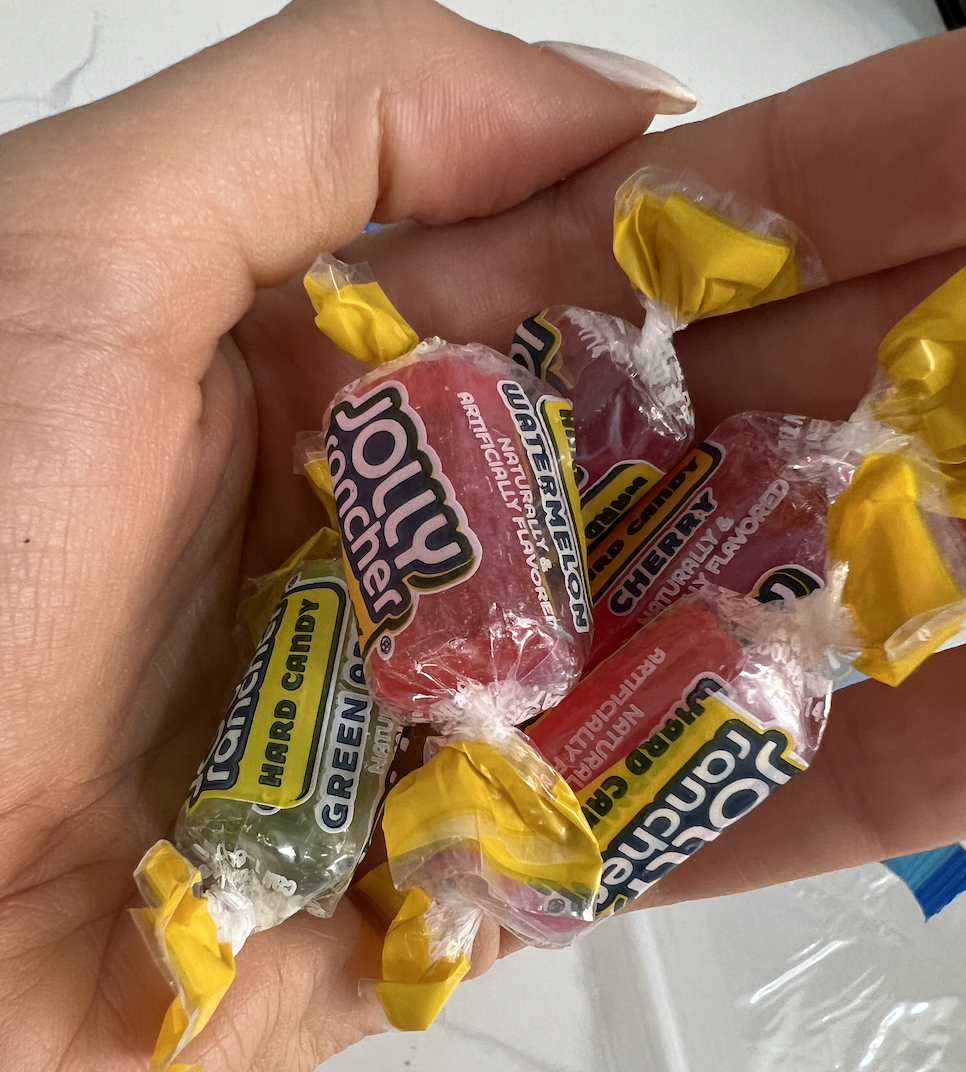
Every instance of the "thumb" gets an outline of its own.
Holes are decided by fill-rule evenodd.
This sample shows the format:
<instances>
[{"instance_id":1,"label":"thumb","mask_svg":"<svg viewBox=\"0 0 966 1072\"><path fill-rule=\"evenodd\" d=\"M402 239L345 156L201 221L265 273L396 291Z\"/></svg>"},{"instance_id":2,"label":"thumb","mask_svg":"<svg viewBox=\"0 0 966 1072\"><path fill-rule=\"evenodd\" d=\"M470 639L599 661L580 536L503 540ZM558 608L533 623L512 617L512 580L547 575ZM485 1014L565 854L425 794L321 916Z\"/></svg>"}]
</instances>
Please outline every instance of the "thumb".
<instances>
[{"instance_id":1,"label":"thumb","mask_svg":"<svg viewBox=\"0 0 966 1072\"><path fill-rule=\"evenodd\" d=\"M6 135L7 195L0 213L0 241L6 232L13 269L53 269L37 262L37 231L57 238L48 255L62 270L65 255L81 254L85 276L63 298L62 315L97 312L108 299L150 332L150 310L178 308L184 332L203 330L210 341L238 319L250 301L253 286L276 285L307 264L320 249L332 250L351 240L374 214L385 221L410 217L435 224L500 212L643 132L658 107L687 108L687 90L645 65L607 78L557 52L473 25L428 0L298 0L277 16L119 95ZM171 317L162 323L174 353L190 351L191 338L171 339ZM592 49L572 52L601 70Z\"/></svg>"}]
</instances>

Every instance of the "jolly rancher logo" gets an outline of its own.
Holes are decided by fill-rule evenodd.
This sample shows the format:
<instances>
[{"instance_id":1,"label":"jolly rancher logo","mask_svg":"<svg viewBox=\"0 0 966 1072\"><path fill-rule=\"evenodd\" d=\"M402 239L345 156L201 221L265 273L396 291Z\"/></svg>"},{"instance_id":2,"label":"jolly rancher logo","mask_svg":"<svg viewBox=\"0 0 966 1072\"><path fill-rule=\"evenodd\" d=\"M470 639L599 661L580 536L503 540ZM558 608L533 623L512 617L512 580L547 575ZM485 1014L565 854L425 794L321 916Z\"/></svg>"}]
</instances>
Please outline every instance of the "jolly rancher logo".
<instances>
[{"instance_id":1,"label":"jolly rancher logo","mask_svg":"<svg viewBox=\"0 0 966 1072\"><path fill-rule=\"evenodd\" d=\"M326 436L326 449L346 561L369 620L360 615L360 628L365 652L378 640L378 653L387 658L393 650L392 635L403 629L412 617L421 591L442 591L474 574L480 560L480 546L427 438L425 429L402 384L390 380L360 398L347 398L333 407Z\"/></svg>"}]
</instances>

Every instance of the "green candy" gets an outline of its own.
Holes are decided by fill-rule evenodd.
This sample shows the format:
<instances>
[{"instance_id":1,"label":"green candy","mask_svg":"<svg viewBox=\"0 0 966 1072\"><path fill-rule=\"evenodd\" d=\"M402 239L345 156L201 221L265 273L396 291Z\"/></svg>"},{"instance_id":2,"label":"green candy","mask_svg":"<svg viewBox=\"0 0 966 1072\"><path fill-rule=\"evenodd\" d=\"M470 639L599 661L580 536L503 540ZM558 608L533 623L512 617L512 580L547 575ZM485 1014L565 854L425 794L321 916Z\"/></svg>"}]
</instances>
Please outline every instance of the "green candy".
<instances>
[{"instance_id":1,"label":"green candy","mask_svg":"<svg viewBox=\"0 0 966 1072\"><path fill-rule=\"evenodd\" d=\"M364 679L356 624L340 559L308 557L289 570L281 598L266 627L179 816L176 831L176 847L199 868L219 934L238 948L250 932L274 926L303 907L319 915L330 915L366 849L400 742L400 726L374 706Z\"/></svg>"}]
</instances>

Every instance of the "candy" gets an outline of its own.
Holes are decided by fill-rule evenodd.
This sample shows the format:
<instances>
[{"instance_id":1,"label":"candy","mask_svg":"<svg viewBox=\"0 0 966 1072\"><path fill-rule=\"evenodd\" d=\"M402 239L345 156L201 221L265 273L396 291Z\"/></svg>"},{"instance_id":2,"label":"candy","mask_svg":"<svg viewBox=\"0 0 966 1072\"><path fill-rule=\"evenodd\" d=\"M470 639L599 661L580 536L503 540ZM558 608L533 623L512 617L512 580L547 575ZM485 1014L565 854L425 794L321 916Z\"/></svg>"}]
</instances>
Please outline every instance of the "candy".
<instances>
[{"instance_id":1,"label":"candy","mask_svg":"<svg viewBox=\"0 0 966 1072\"><path fill-rule=\"evenodd\" d=\"M148 851L137 872L138 881L149 907L140 915L179 989L178 1009L163 1029L157 1052L170 1058L199 1030L235 974L233 958L252 932L273 927L302 908L328 916L347 887L367 845L378 808L391 781L401 727L374 704L366 686L356 629L335 535L324 529L276 574L264 581L252 606L274 606L256 644L255 651L195 779L175 829L176 849L163 841ZM192 922L172 930L173 904ZM212 979L222 979L221 990L212 990Z\"/></svg>"},{"instance_id":2,"label":"candy","mask_svg":"<svg viewBox=\"0 0 966 1072\"><path fill-rule=\"evenodd\" d=\"M711 584L754 596L763 602L801 596L822 586L825 568L825 519L831 497L847 485L854 470L854 456L823 461L830 439L842 424L761 413L745 413L727 419L647 493L609 534L589 547L588 557L596 630L590 665L594 665L634 634L638 628L687 593Z\"/></svg>"},{"instance_id":3,"label":"candy","mask_svg":"<svg viewBox=\"0 0 966 1072\"><path fill-rule=\"evenodd\" d=\"M576 792L585 787L602 769L626 756L657 727L661 717L683 702L688 706L717 685L733 677L744 656L740 643L718 626L709 610L702 603L682 603L656 621L639 630L624 646L586 675L560 706L528 727L528 736L557 771L561 773Z\"/></svg>"},{"instance_id":4,"label":"candy","mask_svg":"<svg viewBox=\"0 0 966 1072\"><path fill-rule=\"evenodd\" d=\"M809 243L790 222L766 210L750 208L688 176L649 166L629 178L616 194L613 251L647 313L642 330L617 318L570 307L555 307L522 322L514 338L509 355L573 401L584 530L589 544L607 540L651 487L683 454L695 431L690 402L671 336L696 319L725 314L789 296L825 282L821 266Z\"/></svg>"},{"instance_id":5,"label":"candy","mask_svg":"<svg viewBox=\"0 0 966 1072\"><path fill-rule=\"evenodd\" d=\"M563 703L528 730L533 742L569 780L599 845L603 874L595 908L598 919L634 899L807 766L819 745L826 717L832 678L819 672L824 654L804 628L807 618L786 605L762 606L710 587L661 614L585 678Z\"/></svg>"},{"instance_id":6,"label":"candy","mask_svg":"<svg viewBox=\"0 0 966 1072\"><path fill-rule=\"evenodd\" d=\"M639 347L641 333L634 325L613 316L559 305L523 322L516 331L508 356L543 379L572 402L582 511L588 542L600 537L681 457L693 434L693 417L681 370L672 350Z\"/></svg>"},{"instance_id":7,"label":"candy","mask_svg":"<svg viewBox=\"0 0 966 1072\"><path fill-rule=\"evenodd\" d=\"M326 418L325 439L334 502L340 521L349 586L358 614L368 681L381 702L409 722L428 721L452 727L474 718L514 724L559 701L580 674L590 644L591 622L577 505L570 406L524 371L481 345L456 347L437 342L420 346L412 355L373 371L337 395Z\"/></svg>"}]
</instances>

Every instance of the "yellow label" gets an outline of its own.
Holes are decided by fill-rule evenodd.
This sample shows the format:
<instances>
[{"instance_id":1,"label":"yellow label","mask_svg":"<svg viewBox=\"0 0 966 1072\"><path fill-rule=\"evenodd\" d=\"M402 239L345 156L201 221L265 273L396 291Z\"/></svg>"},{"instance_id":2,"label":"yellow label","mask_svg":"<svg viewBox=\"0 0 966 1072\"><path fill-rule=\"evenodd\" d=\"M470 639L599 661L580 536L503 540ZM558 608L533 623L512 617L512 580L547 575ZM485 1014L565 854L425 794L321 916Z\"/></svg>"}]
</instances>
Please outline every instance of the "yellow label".
<instances>
[{"instance_id":1,"label":"yellow label","mask_svg":"<svg viewBox=\"0 0 966 1072\"><path fill-rule=\"evenodd\" d=\"M568 400L546 397L541 400L540 411L542 421L554 446L565 493L565 498L569 515L569 531L576 537L579 548L579 561L572 566L580 571L585 593L588 586L586 569L587 549L580 513L580 495L577 483L576 464L576 450L572 404ZM563 555L560 541L555 534L555 542Z\"/></svg>"},{"instance_id":2,"label":"yellow label","mask_svg":"<svg viewBox=\"0 0 966 1072\"><path fill-rule=\"evenodd\" d=\"M527 369L539 379L547 380L552 376L559 376L561 371L558 357L561 343L561 333L555 325L546 319L547 309L539 314L522 322L515 333L508 356L516 363Z\"/></svg>"},{"instance_id":3,"label":"yellow label","mask_svg":"<svg viewBox=\"0 0 966 1072\"><path fill-rule=\"evenodd\" d=\"M340 579L328 577L290 583L269 623L206 758L193 782L187 803L190 811L204 796L241 800L276 808L294 808L314 791L320 760L320 743L335 686L348 623L347 587Z\"/></svg>"},{"instance_id":4,"label":"yellow label","mask_svg":"<svg viewBox=\"0 0 966 1072\"><path fill-rule=\"evenodd\" d=\"M630 460L615 465L599 480L584 492L582 498L582 512L585 536L588 544L594 544L598 540L605 539L607 535L628 511L641 500L649 489L665 474L647 461Z\"/></svg>"},{"instance_id":5,"label":"yellow label","mask_svg":"<svg viewBox=\"0 0 966 1072\"><path fill-rule=\"evenodd\" d=\"M649 739L576 794L599 846L603 864L601 885L596 912L599 916L619 908L641 893L804 768L794 753L795 742L784 730L763 725L728 695L727 685L709 680L707 687L687 706L683 706Z\"/></svg>"},{"instance_id":6,"label":"yellow label","mask_svg":"<svg viewBox=\"0 0 966 1072\"><path fill-rule=\"evenodd\" d=\"M629 507L621 520L606 533L606 537L593 542L587 552L592 599L595 606L610 586L637 560L648 555L652 543L656 555L661 556L659 546L665 527L681 520L691 510L695 518L695 529L718 505L710 499L695 502L695 498L712 473L717 469L724 455L723 449L707 441L697 447L657 484L647 491L634 507ZM672 535L679 547L682 535Z\"/></svg>"}]
</instances>

